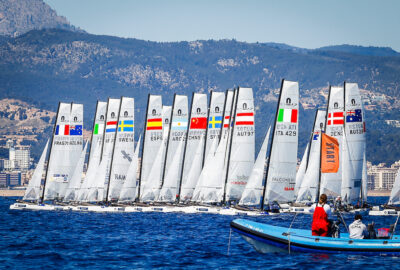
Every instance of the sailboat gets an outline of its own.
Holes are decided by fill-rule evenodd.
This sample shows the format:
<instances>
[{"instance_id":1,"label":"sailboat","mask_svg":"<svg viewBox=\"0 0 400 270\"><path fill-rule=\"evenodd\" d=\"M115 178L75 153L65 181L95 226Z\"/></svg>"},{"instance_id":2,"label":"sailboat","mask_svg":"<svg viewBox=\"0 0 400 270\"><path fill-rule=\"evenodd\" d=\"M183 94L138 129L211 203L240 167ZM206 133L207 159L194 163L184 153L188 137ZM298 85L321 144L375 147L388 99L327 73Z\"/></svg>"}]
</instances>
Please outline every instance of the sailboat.
<instances>
[{"instance_id":1,"label":"sailboat","mask_svg":"<svg viewBox=\"0 0 400 270\"><path fill-rule=\"evenodd\" d=\"M178 193L179 185L182 169L184 149L188 125L188 100L187 96L175 94L173 104L167 148L163 174L163 181L158 200L160 202L174 203L176 201Z\"/></svg>"},{"instance_id":2,"label":"sailboat","mask_svg":"<svg viewBox=\"0 0 400 270\"><path fill-rule=\"evenodd\" d=\"M294 201L295 196L294 189L296 176L298 137L298 119L299 97L299 87L297 82L282 80L281 88L277 108L275 123L273 131L271 146L268 162L266 180L264 187L261 209L265 208L264 206L271 204L275 202L280 203L286 203Z\"/></svg>"},{"instance_id":3,"label":"sailboat","mask_svg":"<svg viewBox=\"0 0 400 270\"><path fill-rule=\"evenodd\" d=\"M301 160L299 168L296 175L296 180L295 187L294 191L297 199L297 195L302 182L304 179L305 174L308 161L309 152L310 142L308 142L306 148L305 148L303 156Z\"/></svg>"},{"instance_id":4,"label":"sailboat","mask_svg":"<svg viewBox=\"0 0 400 270\"><path fill-rule=\"evenodd\" d=\"M181 202L189 202L191 199L202 169L205 139L207 124L207 98L206 94L193 93L190 115L190 121L183 160L183 164L178 194L178 200Z\"/></svg>"}]
</instances>

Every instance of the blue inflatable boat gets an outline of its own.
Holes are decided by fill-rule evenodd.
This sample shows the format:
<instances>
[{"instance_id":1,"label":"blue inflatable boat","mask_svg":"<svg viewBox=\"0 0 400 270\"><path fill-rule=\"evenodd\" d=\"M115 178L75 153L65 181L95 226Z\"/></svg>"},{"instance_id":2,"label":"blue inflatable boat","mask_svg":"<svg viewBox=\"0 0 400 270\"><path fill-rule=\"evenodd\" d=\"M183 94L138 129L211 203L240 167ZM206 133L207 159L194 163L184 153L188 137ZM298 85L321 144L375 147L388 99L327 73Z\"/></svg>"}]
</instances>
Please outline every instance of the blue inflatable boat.
<instances>
[{"instance_id":1,"label":"blue inflatable boat","mask_svg":"<svg viewBox=\"0 0 400 270\"><path fill-rule=\"evenodd\" d=\"M260 253L277 252L300 252L323 253L346 253L372 255L400 255L400 235L395 235L390 239L350 239L348 233L341 233L340 238L322 237L311 235L311 230L297 229L275 226L265 224L243 219L236 219L231 222L231 229L238 233Z\"/></svg>"}]
</instances>

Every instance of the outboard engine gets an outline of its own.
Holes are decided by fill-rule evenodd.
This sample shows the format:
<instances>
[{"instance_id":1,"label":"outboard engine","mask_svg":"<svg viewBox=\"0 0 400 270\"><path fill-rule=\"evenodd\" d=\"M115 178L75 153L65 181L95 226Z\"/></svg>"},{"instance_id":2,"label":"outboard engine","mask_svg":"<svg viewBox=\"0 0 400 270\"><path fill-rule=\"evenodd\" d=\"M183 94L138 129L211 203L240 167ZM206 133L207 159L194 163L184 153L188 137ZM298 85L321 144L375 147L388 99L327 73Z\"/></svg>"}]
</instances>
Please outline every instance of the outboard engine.
<instances>
[{"instance_id":1,"label":"outboard engine","mask_svg":"<svg viewBox=\"0 0 400 270\"><path fill-rule=\"evenodd\" d=\"M375 225L373 221L370 225L369 223L367 227L368 233L368 239L376 239L376 233L374 227L374 226Z\"/></svg>"},{"instance_id":2,"label":"outboard engine","mask_svg":"<svg viewBox=\"0 0 400 270\"><path fill-rule=\"evenodd\" d=\"M330 234L332 238L340 238L340 229L339 224L342 222L338 220L336 221L331 223L330 226Z\"/></svg>"}]
</instances>

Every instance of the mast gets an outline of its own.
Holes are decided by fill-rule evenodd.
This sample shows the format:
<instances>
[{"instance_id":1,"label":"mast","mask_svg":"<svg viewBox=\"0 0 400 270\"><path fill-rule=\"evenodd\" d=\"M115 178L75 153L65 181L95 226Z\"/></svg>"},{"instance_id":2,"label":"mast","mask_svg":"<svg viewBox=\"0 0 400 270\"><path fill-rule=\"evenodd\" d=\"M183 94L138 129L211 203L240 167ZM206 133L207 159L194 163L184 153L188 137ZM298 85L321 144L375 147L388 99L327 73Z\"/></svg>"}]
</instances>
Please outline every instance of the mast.
<instances>
[{"instance_id":1,"label":"mast","mask_svg":"<svg viewBox=\"0 0 400 270\"><path fill-rule=\"evenodd\" d=\"M170 118L168 134L167 143L165 154L164 165L162 177L162 181L161 186L161 188L164 184L165 171L168 152L169 140L171 132L172 124L174 109L175 105L176 93L174 93L173 106L172 104L171 114L171 118Z\"/></svg>"},{"instance_id":2,"label":"mast","mask_svg":"<svg viewBox=\"0 0 400 270\"><path fill-rule=\"evenodd\" d=\"M230 128L232 128L232 132L230 132L231 136L230 135L229 149L227 161L227 172L225 178L224 188L223 199L223 204L227 203L226 202L226 191L227 183L229 175L229 170L231 151L232 141L235 124L236 120L236 109L238 101L239 91L240 91L240 87L238 87L235 92L236 92L236 95L234 93L234 99L232 103L231 116L229 123L230 124ZM233 124L234 125L231 125L232 121L235 121Z\"/></svg>"},{"instance_id":3,"label":"mast","mask_svg":"<svg viewBox=\"0 0 400 270\"><path fill-rule=\"evenodd\" d=\"M205 136L204 150L203 153L202 168L204 168L204 164L206 156L207 143L209 124L209 118L211 107L212 102L213 90L211 90L210 93L210 100L207 112L207 126Z\"/></svg>"},{"instance_id":4,"label":"mast","mask_svg":"<svg viewBox=\"0 0 400 270\"><path fill-rule=\"evenodd\" d=\"M110 168L108 174L108 180L106 193L105 202L108 203L109 187L110 187L111 177L110 173L111 175L113 165L114 151L117 138L118 128L119 124L120 114L122 103L123 97L121 97L120 100L119 104L119 108L118 112L116 129L114 137L112 152L110 164Z\"/></svg>"},{"instance_id":5,"label":"mast","mask_svg":"<svg viewBox=\"0 0 400 270\"><path fill-rule=\"evenodd\" d=\"M141 184L143 167L142 165L143 159L143 154L145 150L145 143L147 127L147 123L148 113L150 98L150 92L148 95L148 99L145 116L145 122L144 126L143 141L142 154L140 170L140 176L138 186L138 194L136 200L139 201L141 188Z\"/></svg>"},{"instance_id":6,"label":"mast","mask_svg":"<svg viewBox=\"0 0 400 270\"><path fill-rule=\"evenodd\" d=\"M192 97L191 104L189 114L189 121L190 121L187 126L186 135L187 133L186 137L183 156L183 160L181 168L181 172L178 189L177 203L181 202L180 201L181 189L183 174L185 163L185 158L187 149L188 137L189 134L188 134L190 127L191 120L192 114L193 103L194 97L194 92L192 93Z\"/></svg>"},{"instance_id":7,"label":"mast","mask_svg":"<svg viewBox=\"0 0 400 270\"><path fill-rule=\"evenodd\" d=\"M265 179L264 187L263 192L262 199L261 203L260 210L263 210L264 208L265 195L267 184L268 175L270 166L271 155L272 151L272 146L274 139L275 135L276 123L278 115L279 106L280 106L282 92L284 81L284 79L282 79L281 84L280 92L278 101L277 106L275 117L274 125L271 142L270 152L269 152L267 168Z\"/></svg>"},{"instance_id":8,"label":"mast","mask_svg":"<svg viewBox=\"0 0 400 270\"><path fill-rule=\"evenodd\" d=\"M87 164L89 167L90 157L90 152L92 151L93 141L93 135L95 127L96 117L97 112L98 108L99 100L97 100L96 106L95 113L93 121L93 126L91 136L90 143L90 147L88 159L88 164Z\"/></svg>"},{"instance_id":9,"label":"mast","mask_svg":"<svg viewBox=\"0 0 400 270\"><path fill-rule=\"evenodd\" d=\"M50 146L49 155L48 159L47 164L44 181L43 190L43 191L40 198L39 203L43 203L45 193L45 189L47 181L47 177L49 168L50 154L51 156L52 147L55 133L58 116L60 108L60 106L61 102L59 102L57 111L55 119L55 122L53 127L52 138Z\"/></svg>"}]
</instances>

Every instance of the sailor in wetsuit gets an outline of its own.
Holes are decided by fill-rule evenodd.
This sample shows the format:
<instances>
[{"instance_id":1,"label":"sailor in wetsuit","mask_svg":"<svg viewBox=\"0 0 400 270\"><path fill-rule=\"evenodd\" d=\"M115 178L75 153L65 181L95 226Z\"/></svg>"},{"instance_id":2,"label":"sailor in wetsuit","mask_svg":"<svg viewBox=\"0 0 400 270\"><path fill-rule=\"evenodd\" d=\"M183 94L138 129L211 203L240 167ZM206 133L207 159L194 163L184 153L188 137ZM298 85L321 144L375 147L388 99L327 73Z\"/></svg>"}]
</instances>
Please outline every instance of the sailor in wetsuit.
<instances>
[{"instance_id":1,"label":"sailor in wetsuit","mask_svg":"<svg viewBox=\"0 0 400 270\"><path fill-rule=\"evenodd\" d=\"M312 229L312 235L315 236L328 236L329 224L328 217L330 216L331 210L330 206L327 203L327 195L325 194L321 194L319 200L318 204L314 204L310 207L309 211L315 213L313 214Z\"/></svg>"}]
</instances>

